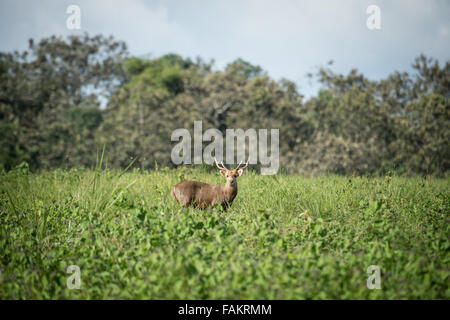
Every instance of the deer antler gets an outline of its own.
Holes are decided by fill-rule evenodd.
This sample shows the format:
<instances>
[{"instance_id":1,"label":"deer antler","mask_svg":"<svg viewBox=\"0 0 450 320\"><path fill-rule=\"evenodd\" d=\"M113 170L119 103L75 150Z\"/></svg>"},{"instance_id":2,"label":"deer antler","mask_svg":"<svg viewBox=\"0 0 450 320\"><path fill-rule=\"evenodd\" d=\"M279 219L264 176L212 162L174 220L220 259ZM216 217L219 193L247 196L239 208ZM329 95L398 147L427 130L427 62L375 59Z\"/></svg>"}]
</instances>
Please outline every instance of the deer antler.
<instances>
[{"instance_id":1,"label":"deer antler","mask_svg":"<svg viewBox=\"0 0 450 320\"><path fill-rule=\"evenodd\" d=\"M215 157L214 156L215 163L218 168L222 170L222 169L227 170L229 170L224 166L223 162L218 163ZM221 168L219 165L219 164L222 166Z\"/></svg>"},{"instance_id":2,"label":"deer antler","mask_svg":"<svg viewBox=\"0 0 450 320\"><path fill-rule=\"evenodd\" d=\"M243 161L241 161L235 169L235 170L240 169L245 169L248 165L249 160L248 159L244 167L240 168L241 165Z\"/></svg>"}]
</instances>

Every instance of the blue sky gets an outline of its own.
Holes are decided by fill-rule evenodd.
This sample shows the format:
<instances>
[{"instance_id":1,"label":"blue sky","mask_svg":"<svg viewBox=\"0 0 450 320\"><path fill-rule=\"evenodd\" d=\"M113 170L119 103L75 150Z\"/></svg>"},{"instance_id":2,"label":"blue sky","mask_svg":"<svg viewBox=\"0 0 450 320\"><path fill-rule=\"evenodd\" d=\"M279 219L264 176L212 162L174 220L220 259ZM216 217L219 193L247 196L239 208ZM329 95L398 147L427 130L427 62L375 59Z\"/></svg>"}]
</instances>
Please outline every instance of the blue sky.
<instances>
[{"instance_id":1,"label":"blue sky","mask_svg":"<svg viewBox=\"0 0 450 320\"><path fill-rule=\"evenodd\" d=\"M309 83L305 75L334 59L332 70L346 74L353 68L357 68L372 80L385 76L394 70L409 71L414 58L422 53L439 59L442 64L450 59L450 0L396 0L384 1L348 0L344 1L330 0L303 1L285 0L272 1L260 0L222 1L208 0L158 0L150 1L138 0L116 1L85 0L79 1L43 0L39 1L23 0L0 0L0 51L24 50L30 37L37 39L55 34L62 35L85 33L111 35L126 42L132 55L145 55L158 56L168 53L177 53L184 57L214 59L216 68L220 68L239 57L259 65L277 80L284 77L298 83L300 92L308 96L316 94L317 85ZM67 15L66 10L71 3L81 8L81 30L68 30L66 26ZM369 30L366 25L367 18L366 9L371 4L381 7L381 30Z\"/></svg>"}]
</instances>

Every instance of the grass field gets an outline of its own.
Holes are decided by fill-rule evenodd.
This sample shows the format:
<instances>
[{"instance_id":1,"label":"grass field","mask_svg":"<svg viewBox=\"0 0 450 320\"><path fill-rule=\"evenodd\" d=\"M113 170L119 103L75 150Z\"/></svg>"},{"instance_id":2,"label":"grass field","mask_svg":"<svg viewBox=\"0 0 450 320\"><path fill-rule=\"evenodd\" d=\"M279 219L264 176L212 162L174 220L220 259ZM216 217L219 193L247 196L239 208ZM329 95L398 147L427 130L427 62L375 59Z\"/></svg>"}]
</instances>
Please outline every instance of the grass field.
<instances>
[{"instance_id":1,"label":"grass field","mask_svg":"<svg viewBox=\"0 0 450 320\"><path fill-rule=\"evenodd\" d=\"M427 298L450 299L450 247L450 179L386 177L380 178L334 176L310 178L281 175L264 177L250 170L238 179L239 193L229 211L181 209L170 196L170 187L184 178L219 184L224 181L217 171L185 168L147 172L129 172L82 170L55 170L32 175L24 168L1 174L0 195L0 299L130 299L417 299ZM367 289L367 267L377 264L381 271L381 289ZM71 274L66 272L69 265L78 265L81 272L80 289L68 289L66 283Z\"/></svg>"}]
</instances>

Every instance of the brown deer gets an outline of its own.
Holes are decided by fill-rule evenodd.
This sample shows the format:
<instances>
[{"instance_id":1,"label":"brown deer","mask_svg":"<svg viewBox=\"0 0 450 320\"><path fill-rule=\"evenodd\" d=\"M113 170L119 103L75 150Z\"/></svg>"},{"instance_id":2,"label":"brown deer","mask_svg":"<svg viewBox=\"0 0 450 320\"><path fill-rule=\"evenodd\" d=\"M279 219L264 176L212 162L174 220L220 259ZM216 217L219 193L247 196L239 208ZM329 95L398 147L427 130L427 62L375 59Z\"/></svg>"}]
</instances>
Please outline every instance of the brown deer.
<instances>
[{"instance_id":1,"label":"brown deer","mask_svg":"<svg viewBox=\"0 0 450 320\"><path fill-rule=\"evenodd\" d=\"M215 185L194 181L183 181L173 186L171 190L171 194L180 205L187 207L191 205L198 208L203 209L210 207L216 204L220 204L225 211L232 203L236 196L238 191L236 178L242 175L243 171L248 165L248 160L245 165L241 168L242 160L234 170L230 170L225 167L221 161L220 165L214 157L216 166L220 169L220 174L227 179L225 185Z\"/></svg>"}]
</instances>

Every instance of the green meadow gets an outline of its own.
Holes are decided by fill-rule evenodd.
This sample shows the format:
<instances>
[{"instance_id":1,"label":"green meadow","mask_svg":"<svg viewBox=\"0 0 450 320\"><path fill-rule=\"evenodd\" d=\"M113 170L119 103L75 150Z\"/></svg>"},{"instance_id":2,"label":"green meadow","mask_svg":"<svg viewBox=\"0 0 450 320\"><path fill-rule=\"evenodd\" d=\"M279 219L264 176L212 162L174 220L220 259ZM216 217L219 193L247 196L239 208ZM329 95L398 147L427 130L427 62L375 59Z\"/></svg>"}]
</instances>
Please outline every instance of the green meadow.
<instances>
[{"instance_id":1,"label":"green meadow","mask_svg":"<svg viewBox=\"0 0 450 320\"><path fill-rule=\"evenodd\" d=\"M349 177L333 176L311 177L281 175L263 176L254 170L246 171L238 180L238 195L230 209L224 213L217 208L202 210L181 208L170 196L170 186L186 178L220 185L224 180L215 169L201 168L157 169L153 171L124 171L78 169L29 172L26 167L0 173L0 299L450 299L450 253L450 179L422 178L408 178L391 175L383 177ZM368 289L367 282L372 273L366 270L372 265L380 266L380 289ZM80 268L80 289L69 289L67 283L72 274L66 270L71 264Z\"/></svg>"}]
</instances>

